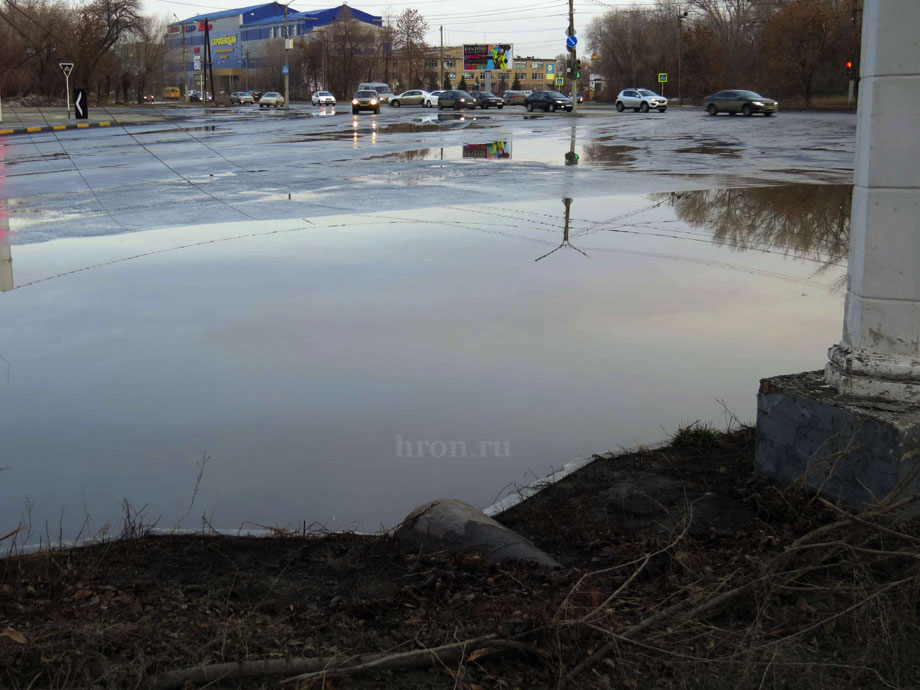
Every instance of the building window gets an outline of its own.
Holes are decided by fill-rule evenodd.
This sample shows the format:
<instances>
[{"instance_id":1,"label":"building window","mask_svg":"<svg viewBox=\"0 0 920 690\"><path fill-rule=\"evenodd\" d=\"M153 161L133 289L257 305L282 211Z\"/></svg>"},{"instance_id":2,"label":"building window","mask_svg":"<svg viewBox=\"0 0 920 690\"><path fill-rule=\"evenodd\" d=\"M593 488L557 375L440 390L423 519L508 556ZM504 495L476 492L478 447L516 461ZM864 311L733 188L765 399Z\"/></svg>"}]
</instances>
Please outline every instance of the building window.
<instances>
[{"instance_id":1,"label":"building window","mask_svg":"<svg viewBox=\"0 0 920 690\"><path fill-rule=\"evenodd\" d=\"M444 61L445 67L450 68L455 68L456 66L456 61L453 59L449 59Z\"/></svg>"},{"instance_id":2,"label":"building window","mask_svg":"<svg viewBox=\"0 0 920 690\"><path fill-rule=\"evenodd\" d=\"M527 77L526 73L515 73L515 79L519 81L523 81L527 79Z\"/></svg>"},{"instance_id":3,"label":"building window","mask_svg":"<svg viewBox=\"0 0 920 690\"><path fill-rule=\"evenodd\" d=\"M543 79L545 74L541 73L532 73L531 75L531 79L535 81L538 81Z\"/></svg>"},{"instance_id":4,"label":"building window","mask_svg":"<svg viewBox=\"0 0 920 690\"><path fill-rule=\"evenodd\" d=\"M524 61L515 61L513 65L515 69L526 69L526 62Z\"/></svg>"},{"instance_id":5,"label":"building window","mask_svg":"<svg viewBox=\"0 0 920 690\"><path fill-rule=\"evenodd\" d=\"M538 62L534 61L535 62L531 62L531 68L534 69L542 69L543 65L542 62Z\"/></svg>"}]
</instances>

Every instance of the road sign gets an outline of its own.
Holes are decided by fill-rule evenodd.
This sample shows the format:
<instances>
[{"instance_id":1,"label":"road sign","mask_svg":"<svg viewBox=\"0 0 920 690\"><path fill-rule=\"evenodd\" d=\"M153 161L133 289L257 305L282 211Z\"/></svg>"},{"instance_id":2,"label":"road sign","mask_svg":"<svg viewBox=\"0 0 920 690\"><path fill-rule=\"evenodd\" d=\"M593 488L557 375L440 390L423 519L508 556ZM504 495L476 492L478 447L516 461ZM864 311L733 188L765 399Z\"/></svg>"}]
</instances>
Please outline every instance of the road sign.
<instances>
[{"instance_id":1,"label":"road sign","mask_svg":"<svg viewBox=\"0 0 920 690\"><path fill-rule=\"evenodd\" d=\"M569 35L566 40L566 44L568 48L574 48L577 44L577 39L575 36Z\"/></svg>"},{"instance_id":2,"label":"road sign","mask_svg":"<svg viewBox=\"0 0 920 690\"><path fill-rule=\"evenodd\" d=\"M74 110L76 119L88 119L88 112L87 93L85 89L78 89L74 89Z\"/></svg>"},{"instance_id":3,"label":"road sign","mask_svg":"<svg viewBox=\"0 0 920 690\"><path fill-rule=\"evenodd\" d=\"M64 73L65 77L65 92L67 96L67 110L66 110L68 119L70 119L70 97L69 78L75 63L58 63Z\"/></svg>"},{"instance_id":4,"label":"road sign","mask_svg":"<svg viewBox=\"0 0 920 690\"><path fill-rule=\"evenodd\" d=\"M289 74L289 67L288 65L284 65L282 68L282 74L285 75Z\"/></svg>"},{"instance_id":5,"label":"road sign","mask_svg":"<svg viewBox=\"0 0 920 690\"><path fill-rule=\"evenodd\" d=\"M553 64L546 64L546 73L549 74L553 74L555 71L555 65Z\"/></svg>"},{"instance_id":6,"label":"road sign","mask_svg":"<svg viewBox=\"0 0 920 690\"><path fill-rule=\"evenodd\" d=\"M564 85L564 78L558 76L555 80L555 85L560 86Z\"/></svg>"},{"instance_id":7,"label":"road sign","mask_svg":"<svg viewBox=\"0 0 920 690\"><path fill-rule=\"evenodd\" d=\"M658 82L661 83L665 83L668 81L668 77L667 73L659 73L658 76Z\"/></svg>"},{"instance_id":8,"label":"road sign","mask_svg":"<svg viewBox=\"0 0 920 690\"><path fill-rule=\"evenodd\" d=\"M64 73L65 77L69 77L74 67L74 63L58 63Z\"/></svg>"}]
</instances>

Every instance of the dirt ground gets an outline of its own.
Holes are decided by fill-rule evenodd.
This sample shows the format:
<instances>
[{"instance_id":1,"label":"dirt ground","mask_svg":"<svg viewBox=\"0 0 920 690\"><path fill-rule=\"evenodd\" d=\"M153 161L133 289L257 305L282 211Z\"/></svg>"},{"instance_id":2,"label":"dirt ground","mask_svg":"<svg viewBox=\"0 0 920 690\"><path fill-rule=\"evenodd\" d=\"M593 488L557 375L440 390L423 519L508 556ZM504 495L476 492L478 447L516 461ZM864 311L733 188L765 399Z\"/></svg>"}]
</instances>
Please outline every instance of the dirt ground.
<instances>
[{"instance_id":1,"label":"dirt ground","mask_svg":"<svg viewBox=\"0 0 920 690\"><path fill-rule=\"evenodd\" d=\"M752 476L753 432L748 428L724 435L691 426L664 448L603 457L502 515L499 520L532 540L565 566L555 571L522 564L493 565L478 553L406 552L385 535L283 534L270 538L206 536L142 536L66 551L0 559L0 688L177 688L500 688L920 688L920 525L896 518L905 502L881 505L855 515L795 488L782 488Z\"/></svg>"}]
</instances>

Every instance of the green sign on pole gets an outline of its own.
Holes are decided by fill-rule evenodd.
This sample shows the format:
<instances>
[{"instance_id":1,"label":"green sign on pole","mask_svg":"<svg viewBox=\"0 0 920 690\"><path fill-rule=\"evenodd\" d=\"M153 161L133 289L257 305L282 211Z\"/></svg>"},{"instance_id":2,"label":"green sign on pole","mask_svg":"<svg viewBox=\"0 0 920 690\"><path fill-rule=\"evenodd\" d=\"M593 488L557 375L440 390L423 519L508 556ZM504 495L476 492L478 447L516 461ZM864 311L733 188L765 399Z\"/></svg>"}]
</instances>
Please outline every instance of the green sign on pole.
<instances>
[{"instance_id":1,"label":"green sign on pole","mask_svg":"<svg viewBox=\"0 0 920 690\"><path fill-rule=\"evenodd\" d=\"M668 81L668 77L667 73L659 73L658 76L658 82L661 83L665 83Z\"/></svg>"}]
</instances>

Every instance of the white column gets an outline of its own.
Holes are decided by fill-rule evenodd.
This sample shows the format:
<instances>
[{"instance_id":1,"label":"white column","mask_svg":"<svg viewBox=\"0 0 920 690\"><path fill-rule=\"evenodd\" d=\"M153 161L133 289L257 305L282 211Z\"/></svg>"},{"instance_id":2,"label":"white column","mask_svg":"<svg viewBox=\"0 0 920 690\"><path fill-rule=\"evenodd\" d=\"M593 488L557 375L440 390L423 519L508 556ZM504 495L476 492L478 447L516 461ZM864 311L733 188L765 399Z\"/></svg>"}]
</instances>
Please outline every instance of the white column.
<instances>
[{"instance_id":1,"label":"white column","mask_svg":"<svg viewBox=\"0 0 920 690\"><path fill-rule=\"evenodd\" d=\"M855 179L852 207L848 284L842 341L830 349L825 378L842 394L916 404L920 403L920 0L865 0L861 52Z\"/></svg>"}]
</instances>

